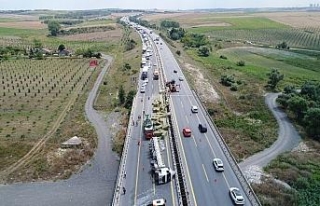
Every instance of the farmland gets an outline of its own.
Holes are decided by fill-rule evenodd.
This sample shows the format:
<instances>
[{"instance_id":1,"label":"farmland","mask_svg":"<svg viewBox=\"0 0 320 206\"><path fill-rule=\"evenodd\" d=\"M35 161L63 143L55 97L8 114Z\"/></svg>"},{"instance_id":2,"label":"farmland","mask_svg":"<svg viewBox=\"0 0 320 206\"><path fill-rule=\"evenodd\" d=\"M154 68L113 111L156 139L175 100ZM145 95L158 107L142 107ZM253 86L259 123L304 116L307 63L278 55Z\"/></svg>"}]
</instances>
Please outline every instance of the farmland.
<instances>
[{"instance_id":1,"label":"farmland","mask_svg":"<svg viewBox=\"0 0 320 206\"><path fill-rule=\"evenodd\" d=\"M80 59L60 59L34 60L22 60L3 61L0 65L1 74L0 78L2 83L1 94L0 134L1 144L1 169L5 172L13 166L11 163L16 162L35 146L41 145L54 137L54 142L58 143L71 137L69 136L60 136L58 130L62 122L68 114L69 110L76 105L76 100L82 96L85 92L88 84L92 81L92 76L100 67L96 70L90 70L88 67L88 61ZM94 142L93 136L83 133L82 134L90 145ZM68 135L77 135L76 125L74 132ZM101 67L105 63L101 61Z\"/></svg>"}]
</instances>

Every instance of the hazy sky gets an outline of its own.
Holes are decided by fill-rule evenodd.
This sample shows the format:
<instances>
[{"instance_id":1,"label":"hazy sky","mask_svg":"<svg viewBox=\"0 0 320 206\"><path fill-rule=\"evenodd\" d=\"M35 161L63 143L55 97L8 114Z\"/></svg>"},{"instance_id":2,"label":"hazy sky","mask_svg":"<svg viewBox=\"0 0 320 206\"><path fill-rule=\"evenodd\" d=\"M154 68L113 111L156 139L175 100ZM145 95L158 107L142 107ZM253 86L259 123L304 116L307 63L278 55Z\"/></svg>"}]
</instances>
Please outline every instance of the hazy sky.
<instances>
[{"instance_id":1,"label":"hazy sky","mask_svg":"<svg viewBox=\"0 0 320 206\"><path fill-rule=\"evenodd\" d=\"M238 8L261 7L296 7L307 6L311 3L320 3L320 0L0 0L0 10L34 9L64 9L68 10L75 9L88 9L109 8L113 8L152 9L156 8L161 9L181 9L204 8Z\"/></svg>"}]
</instances>

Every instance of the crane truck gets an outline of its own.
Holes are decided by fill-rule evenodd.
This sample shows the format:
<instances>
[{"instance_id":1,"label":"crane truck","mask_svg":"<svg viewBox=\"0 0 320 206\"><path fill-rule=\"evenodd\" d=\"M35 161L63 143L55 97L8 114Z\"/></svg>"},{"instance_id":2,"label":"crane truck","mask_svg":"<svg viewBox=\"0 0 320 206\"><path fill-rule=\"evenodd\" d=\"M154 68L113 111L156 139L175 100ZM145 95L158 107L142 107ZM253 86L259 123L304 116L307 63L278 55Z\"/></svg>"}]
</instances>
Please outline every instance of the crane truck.
<instances>
[{"instance_id":1,"label":"crane truck","mask_svg":"<svg viewBox=\"0 0 320 206\"><path fill-rule=\"evenodd\" d=\"M153 136L153 123L149 116L150 115L145 115L145 118L143 124L143 128L144 134L146 139L151 139Z\"/></svg>"}]
</instances>

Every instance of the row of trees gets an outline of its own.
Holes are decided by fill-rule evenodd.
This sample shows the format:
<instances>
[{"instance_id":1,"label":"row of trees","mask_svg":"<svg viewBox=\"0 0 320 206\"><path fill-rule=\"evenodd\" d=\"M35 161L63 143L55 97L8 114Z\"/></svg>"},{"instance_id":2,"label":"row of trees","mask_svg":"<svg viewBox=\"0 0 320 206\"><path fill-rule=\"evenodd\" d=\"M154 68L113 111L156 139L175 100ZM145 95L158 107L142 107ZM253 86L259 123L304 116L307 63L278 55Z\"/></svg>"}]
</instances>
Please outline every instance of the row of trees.
<instances>
[{"instance_id":1,"label":"row of trees","mask_svg":"<svg viewBox=\"0 0 320 206\"><path fill-rule=\"evenodd\" d=\"M162 22L161 20L160 26L164 28L179 28L180 26L179 22L167 20L163 20Z\"/></svg>"},{"instance_id":2,"label":"row of trees","mask_svg":"<svg viewBox=\"0 0 320 206\"><path fill-rule=\"evenodd\" d=\"M318 82L309 81L304 83L301 87L301 91L297 90L294 86L285 86L283 94L279 95L277 102L285 109L289 112L293 114L298 123L302 125L305 129L308 135L309 136L319 141L320 139L320 83Z\"/></svg>"},{"instance_id":3,"label":"row of trees","mask_svg":"<svg viewBox=\"0 0 320 206\"><path fill-rule=\"evenodd\" d=\"M100 32L112 30L114 30L116 29L112 26L100 26L86 27L72 28L68 30L62 30L61 28L61 24L57 21L49 21L48 24L48 29L50 33L51 36L64 35L68 35L85 33Z\"/></svg>"}]
</instances>

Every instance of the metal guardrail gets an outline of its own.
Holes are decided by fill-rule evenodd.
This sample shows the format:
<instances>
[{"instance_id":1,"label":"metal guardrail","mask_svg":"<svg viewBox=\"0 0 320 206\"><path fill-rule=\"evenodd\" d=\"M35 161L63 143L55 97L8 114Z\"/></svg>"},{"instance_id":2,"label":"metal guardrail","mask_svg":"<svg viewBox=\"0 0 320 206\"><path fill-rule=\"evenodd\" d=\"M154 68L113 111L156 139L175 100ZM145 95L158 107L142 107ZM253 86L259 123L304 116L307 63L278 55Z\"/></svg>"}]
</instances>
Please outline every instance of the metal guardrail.
<instances>
[{"instance_id":1,"label":"metal guardrail","mask_svg":"<svg viewBox=\"0 0 320 206\"><path fill-rule=\"evenodd\" d=\"M252 204L252 205L257 206L261 206L261 204L259 200L254 191L242 172L237 162L231 152L229 148L223 138L216 125L215 125L213 120L209 114L206 108L202 103L200 100L200 98L194 89L192 92L193 92L195 98L198 103L198 105L202 107L206 114L205 117L206 118L209 125L212 129L219 143L219 144L228 160L228 161L233 169L234 172L248 198Z\"/></svg>"},{"instance_id":2,"label":"metal guardrail","mask_svg":"<svg viewBox=\"0 0 320 206\"><path fill-rule=\"evenodd\" d=\"M133 105L130 116L127 130L126 135L124 146L123 148L120 162L118 172L116 184L116 188L114 192L112 204L112 206L120 206L121 189L123 184L123 182L122 182L125 176L125 169L128 152L130 140L131 140L131 132L133 125L130 123L133 122L133 112L136 104L137 98L137 96L135 96L133 103Z\"/></svg>"}]
</instances>

